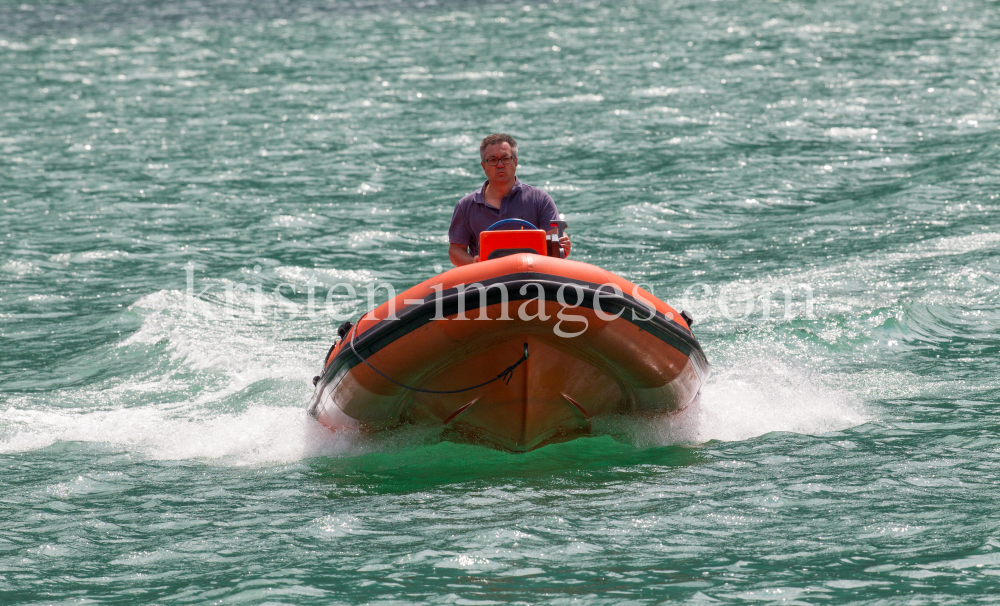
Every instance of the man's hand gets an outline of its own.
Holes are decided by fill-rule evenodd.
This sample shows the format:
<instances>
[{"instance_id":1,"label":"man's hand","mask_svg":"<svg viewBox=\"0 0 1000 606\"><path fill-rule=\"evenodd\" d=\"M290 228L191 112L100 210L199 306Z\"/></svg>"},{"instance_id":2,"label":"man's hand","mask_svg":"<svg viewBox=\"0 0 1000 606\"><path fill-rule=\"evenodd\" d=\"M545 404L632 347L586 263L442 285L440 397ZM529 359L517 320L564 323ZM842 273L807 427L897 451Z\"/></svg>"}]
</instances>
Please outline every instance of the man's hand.
<instances>
[{"instance_id":1,"label":"man's hand","mask_svg":"<svg viewBox=\"0 0 1000 606\"><path fill-rule=\"evenodd\" d=\"M568 235L564 235L559 239L559 243L564 252L564 257L567 258L569 257L571 249L571 244L570 239Z\"/></svg>"},{"instance_id":2,"label":"man's hand","mask_svg":"<svg viewBox=\"0 0 1000 606\"><path fill-rule=\"evenodd\" d=\"M564 258L568 258L570 254L571 250L571 244L569 236L565 233L559 238L559 242L560 246L564 252ZM545 232L550 235L559 233L557 228L553 228Z\"/></svg>"}]
</instances>

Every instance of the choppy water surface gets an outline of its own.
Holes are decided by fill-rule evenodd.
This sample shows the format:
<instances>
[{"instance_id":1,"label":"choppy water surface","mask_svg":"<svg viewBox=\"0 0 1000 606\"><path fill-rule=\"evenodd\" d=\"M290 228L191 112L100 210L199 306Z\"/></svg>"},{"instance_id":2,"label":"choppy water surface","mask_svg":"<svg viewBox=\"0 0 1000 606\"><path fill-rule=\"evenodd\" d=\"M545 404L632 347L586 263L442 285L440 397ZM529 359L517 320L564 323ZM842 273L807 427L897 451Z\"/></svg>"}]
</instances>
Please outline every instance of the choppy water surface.
<instances>
[{"instance_id":1,"label":"choppy water surface","mask_svg":"<svg viewBox=\"0 0 1000 606\"><path fill-rule=\"evenodd\" d=\"M998 384L1000 22L996 2L676 2L420 3L93 2L0 2L0 395L0 600L4 603L655 603L663 600L910 603L994 600L1000 574ZM714 371L698 407L657 422L608 421L595 436L518 455L447 443L409 429L377 437L330 434L305 415L305 404L337 321L305 313L310 285L323 297L333 284L411 286L447 265L445 233L455 201L480 183L476 143L495 130L520 139L521 177L550 191L570 223L576 258L609 268L692 313ZM330 309L354 317L367 306L340 290Z\"/></svg>"}]
</instances>

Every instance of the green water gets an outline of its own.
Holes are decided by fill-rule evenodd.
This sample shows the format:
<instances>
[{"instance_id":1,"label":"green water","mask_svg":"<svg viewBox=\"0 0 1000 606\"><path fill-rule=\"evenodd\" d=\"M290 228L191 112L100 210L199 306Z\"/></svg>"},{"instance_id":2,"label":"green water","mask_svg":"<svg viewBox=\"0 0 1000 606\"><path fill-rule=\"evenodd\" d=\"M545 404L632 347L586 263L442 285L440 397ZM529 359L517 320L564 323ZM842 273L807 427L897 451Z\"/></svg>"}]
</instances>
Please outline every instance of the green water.
<instances>
[{"instance_id":1,"label":"green water","mask_svg":"<svg viewBox=\"0 0 1000 606\"><path fill-rule=\"evenodd\" d=\"M651 604L665 601L928 604L1000 600L999 312L1000 8L995 2L576 2L522 3L332 2L1 0L0 13L0 604L492 604ZM446 231L456 200L481 184L477 141L496 130L518 137L522 180L549 190L571 227L575 258L602 266L689 310L714 371L698 405L670 419L602 421L594 436L520 455L449 443L412 428L375 436L329 433L304 413L312 383L339 321L308 312L310 286L322 303L332 285L350 284L362 299L336 291L329 310L356 318L369 285L409 287L448 266Z\"/></svg>"}]
</instances>

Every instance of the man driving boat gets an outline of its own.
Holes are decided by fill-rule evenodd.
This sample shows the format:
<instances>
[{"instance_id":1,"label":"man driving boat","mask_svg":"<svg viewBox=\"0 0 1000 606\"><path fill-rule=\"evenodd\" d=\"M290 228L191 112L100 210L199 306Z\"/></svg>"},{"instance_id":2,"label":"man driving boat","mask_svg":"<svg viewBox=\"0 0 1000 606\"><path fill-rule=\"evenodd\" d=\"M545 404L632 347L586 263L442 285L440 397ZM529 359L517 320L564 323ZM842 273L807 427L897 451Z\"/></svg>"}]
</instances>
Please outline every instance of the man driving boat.
<instances>
[{"instance_id":1,"label":"man driving boat","mask_svg":"<svg viewBox=\"0 0 1000 606\"><path fill-rule=\"evenodd\" d=\"M548 193L540 189L523 183L515 177L517 165L517 143L509 134L491 134L482 140L480 145L481 165L487 178L482 188L463 197L456 206L449 230L449 257L454 266L463 266L478 261L479 234L498 221L505 219L522 219L550 233L557 233L557 228L547 229L560 218L554 202ZM568 236L564 235L558 241L567 258L570 254L571 244Z\"/></svg>"}]
</instances>

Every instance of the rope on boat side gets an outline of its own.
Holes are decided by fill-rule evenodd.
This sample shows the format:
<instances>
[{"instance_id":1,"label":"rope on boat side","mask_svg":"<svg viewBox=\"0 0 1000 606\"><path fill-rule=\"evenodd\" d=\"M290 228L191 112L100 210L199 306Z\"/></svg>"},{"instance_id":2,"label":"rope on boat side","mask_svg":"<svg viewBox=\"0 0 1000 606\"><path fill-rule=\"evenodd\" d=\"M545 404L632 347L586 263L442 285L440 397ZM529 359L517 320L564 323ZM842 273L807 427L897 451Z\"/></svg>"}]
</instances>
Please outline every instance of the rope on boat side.
<instances>
[{"instance_id":1,"label":"rope on boat side","mask_svg":"<svg viewBox=\"0 0 1000 606\"><path fill-rule=\"evenodd\" d=\"M451 394L469 391L485 386L498 380L502 380L508 385L515 369L527 359L529 354L529 348L526 342L523 346L523 356L505 369L494 378L479 384L461 389L453 390L433 390L417 388L400 382L393 379L375 367L367 360L358 353L355 347L355 339L360 321L354 326L351 332L349 343L353 353L365 364L380 376L394 384L409 390L425 393L434 394Z\"/></svg>"}]
</instances>

